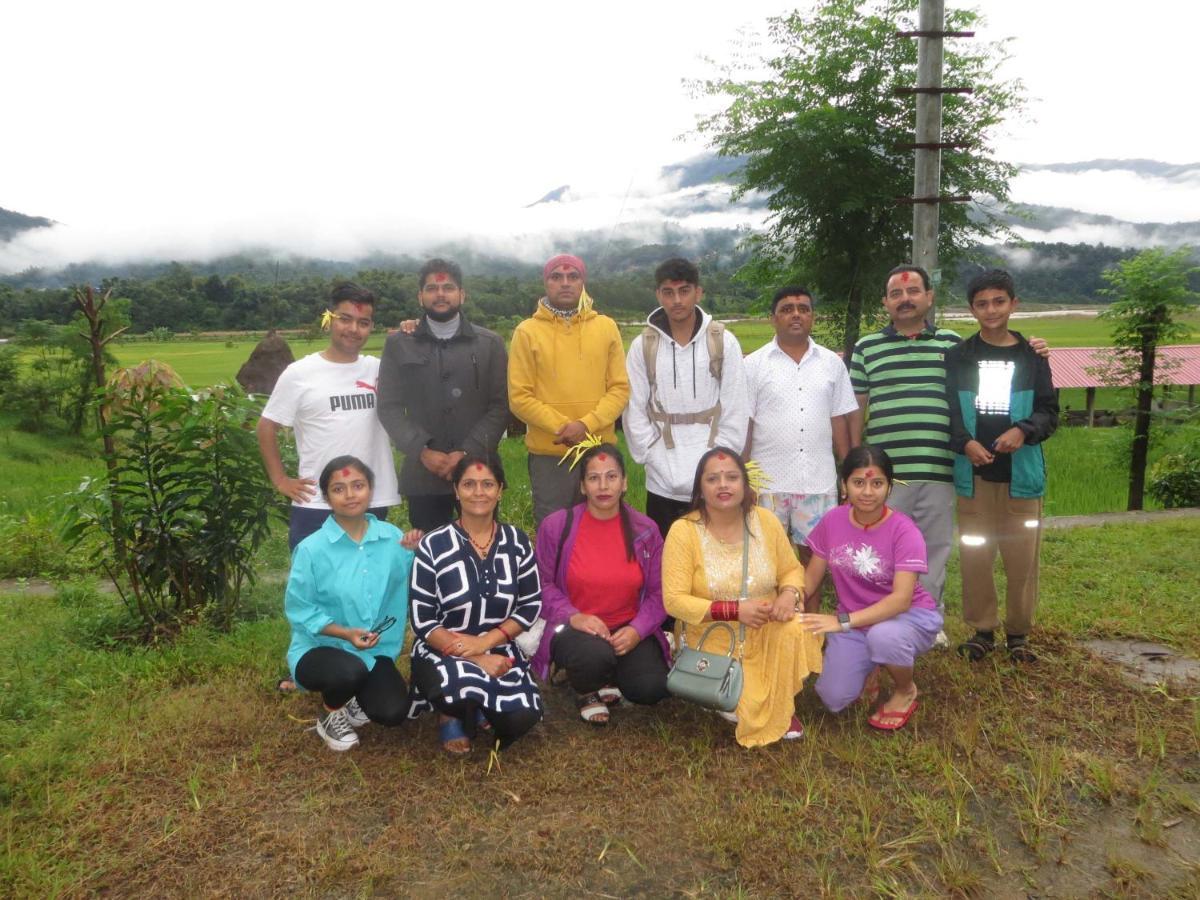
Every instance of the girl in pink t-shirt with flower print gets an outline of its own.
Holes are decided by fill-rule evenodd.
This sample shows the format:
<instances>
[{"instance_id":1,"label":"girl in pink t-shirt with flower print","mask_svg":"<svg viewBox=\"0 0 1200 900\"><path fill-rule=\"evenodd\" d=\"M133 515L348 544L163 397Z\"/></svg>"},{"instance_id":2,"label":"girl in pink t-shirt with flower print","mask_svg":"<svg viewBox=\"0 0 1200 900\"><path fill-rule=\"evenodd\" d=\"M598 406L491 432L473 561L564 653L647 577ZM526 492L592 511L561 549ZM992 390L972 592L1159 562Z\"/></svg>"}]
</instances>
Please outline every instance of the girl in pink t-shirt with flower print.
<instances>
[{"instance_id":1,"label":"girl in pink t-shirt with flower print","mask_svg":"<svg viewBox=\"0 0 1200 900\"><path fill-rule=\"evenodd\" d=\"M836 616L806 611L800 618L808 631L827 635L823 669L815 688L827 708L837 713L861 696L873 705L878 694L880 669L886 669L895 685L891 695L873 711L867 722L877 729L891 731L904 727L916 709L918 692L913 676L914 659L931 648L944 620L933 598L918 581L918 575L927 571L925 540L911 519L886 505L893 483L893 465L884 450L864 444L851 450L840 467L841 486L848 501L825 514L807 538L813 557L806 570L806 598L816 598L826 571L830 572L838 599Z\"/></svg>"}]
</instances>

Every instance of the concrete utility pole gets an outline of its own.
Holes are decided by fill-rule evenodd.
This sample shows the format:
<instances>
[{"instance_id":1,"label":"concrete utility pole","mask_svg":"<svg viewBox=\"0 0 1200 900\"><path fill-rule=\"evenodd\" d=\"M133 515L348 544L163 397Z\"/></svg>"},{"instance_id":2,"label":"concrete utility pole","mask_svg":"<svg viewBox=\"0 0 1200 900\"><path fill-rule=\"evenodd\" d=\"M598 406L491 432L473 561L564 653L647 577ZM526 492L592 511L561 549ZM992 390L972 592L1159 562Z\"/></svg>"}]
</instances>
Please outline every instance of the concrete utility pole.
<instances>
[{"instance_id":1,"label":"concrete utility pole","mask_svg":"<svg viewBox=\"0 0 1200 900\"><path fill-rule=\"evenodd\" d=\"M944 148L968 148L970 141L942 141L942 96L947 93L968 94L974 92L968 87L943 87L944 37L974 37L974 32L948 32L944 30L944 0L919 0L919 30L897 33L897 38L918 38L918 71L916 87L894 89L897 95L916 95L916 122L914 143L899 146L915 150L914 192L912 198L901 198L897 201L912 203L914 207L911 261L929 272L935 289L940 283L938 255L939 204L945 202L967 202L970 196L949 196L941 193L941 153ZM933 324L935 311L931 308L928 319Z\"/></svg>"},{"instance_id":2,"label":"concrete utility pole","mask_svg":"<svg viewBox=\"0 0 1200 900\"><path fill-rule=\"evenodd\" d=\"M942 120L942 95L944 8L944 0L921 0L919 10L919 31L924 34L918 38L918 64L916 104L914 198L937 198L941 192L941 150ZM914 202L912 246L912 262L932 274L938 269L938 252L939 202Z\"/></svg>"}]
</instances>

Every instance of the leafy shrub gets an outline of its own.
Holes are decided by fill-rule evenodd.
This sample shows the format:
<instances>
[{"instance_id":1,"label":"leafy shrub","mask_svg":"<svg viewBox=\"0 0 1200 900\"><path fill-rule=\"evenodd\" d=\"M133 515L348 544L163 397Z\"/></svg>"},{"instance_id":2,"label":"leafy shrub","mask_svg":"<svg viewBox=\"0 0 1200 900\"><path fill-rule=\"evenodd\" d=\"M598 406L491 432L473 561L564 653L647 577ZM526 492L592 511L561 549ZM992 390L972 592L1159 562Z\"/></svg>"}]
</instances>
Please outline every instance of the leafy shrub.
<instances>
[{"instance_id":1,"label":"leafy shrub","mask_svg":"<svg viewBox=\"0 0 1200 900\"><path fill-rule=\"evenodd\" d=\"M1147 491L1166 508L1200 506L1200 408L1191 408L1175 414L1175 422L1169 435L1163 442L1164 453L1150 469Z\"/></svg>"},{"instance_id":2,"label":"leafy shrub","mask_svg":"<svg viewBox=\"0 0 1200 900\"><path fill-rule=\"evenodd\" d=\"M1200 455L1168 454L1163 457L1152 467L1148 492L1166 508L1200 506Z\"/></svg>"},{"instance_id":3,"label":"leafy shrub","mask_svg":"<svg viewBox=\"0 0 1200 900\"><path fill-rule=\"evenodd\" d=\"M110 429L116 438L116 470L100 478L85 481L71 499L64 537L71 543L98 532L107 539L104 564L119 585L123 598L149 635L175 628L205 612L219 627L228 627L237 613L244 588L254 580L253 553L268 535L270 514L282 511L274 492L261 474L254 428L259 409L239 388L217 385L199 395L158 381L123 391L120 403L112 403Z\"/></svg>"},{"instance_id":4,"label":"leafy shrub","mask_svg":"<svg viewBox=\"0 0 1200 900\"><path fill-rule=\"evenodd\" d=\"M1148 487L1148 492L1166 508L1200 506L1200 429L1194 421L1192 424L1180 429L1178 435L1171 443L1169 450L1151 468Z\"/></svg>"}]
</instances>

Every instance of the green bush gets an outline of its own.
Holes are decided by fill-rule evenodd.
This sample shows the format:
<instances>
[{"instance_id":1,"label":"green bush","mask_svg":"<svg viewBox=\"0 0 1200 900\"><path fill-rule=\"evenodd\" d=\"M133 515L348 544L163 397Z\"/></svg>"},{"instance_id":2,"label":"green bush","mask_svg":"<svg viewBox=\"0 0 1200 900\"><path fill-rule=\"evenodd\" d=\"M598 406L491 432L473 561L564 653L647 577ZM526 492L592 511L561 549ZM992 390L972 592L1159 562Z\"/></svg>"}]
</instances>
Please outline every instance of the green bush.
<instances>
[{"instance_id":1,"label":"green bush","mask_svg":"<svg viewBox=\"0 0 1200 900\"><path fill-rule=\"evenodd\" d=\"M71 544L97 532L105 537L105 565L113 575L119 574L122 597L150 636L205 615L218 627L228 627L237 615L244 588L254 581L253 555L269 533L269 517L283 510L270 485L262 478L254 429L259 407L237 388L218 385L198 395L164 384L150 384L107 396L111 411L110 429L116 439L116 468L111 474L85 481L70 499L64 538Z\"/></svg>"},{"instance_id":2,"label":"green bush","mask_svg":"<svg viewBox=\"0 0 1200 900\"><path fill-rule=\"evenodd\" d=\"M1151 469L1148 489L1151 495L1166 508L1170 508L1200 506L1200 446L1194 446L1192 452L1171 453L1163 456Z\"/></svg>"},{"instance_id":3,"label":"green bush","mask_svg":"<svg viewBox=\"0 0 1200 900\"><path fill-rule=\"evenodd\" d=\"M1147 491L1166 508L1200 506L1200 409L1191 408L1174 414L1175 421L1169 435L1162 441L1164 454L1152 465L1149 473Z\"/></svg>"}]
</instances>

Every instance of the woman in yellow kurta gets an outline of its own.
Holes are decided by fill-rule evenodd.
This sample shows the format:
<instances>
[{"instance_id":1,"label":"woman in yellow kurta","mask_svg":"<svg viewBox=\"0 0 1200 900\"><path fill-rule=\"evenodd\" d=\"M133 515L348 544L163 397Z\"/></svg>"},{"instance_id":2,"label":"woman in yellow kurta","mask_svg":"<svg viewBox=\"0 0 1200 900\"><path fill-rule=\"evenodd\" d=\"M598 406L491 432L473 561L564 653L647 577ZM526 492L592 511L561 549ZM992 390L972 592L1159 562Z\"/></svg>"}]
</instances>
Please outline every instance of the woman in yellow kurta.
<instances>
[{"instance_id":1,"label":"woman in yellow kurta","mask_svg":"<svg viewBox=\"0 0 1200 900\"><path fill-rule=\"evenodd\" d=\"M662 565L664 604L668 613L677 619L677 632L694 648L711 621L735 620L747 626L743 655L744 686L736 712L736 739L743 746L754 747L803 736L803 726L795 715L795 697L808 674L821 671L821 641L801 628L797 613L802 608L804 572L778 519L768 510L755 506L745 466L738 453L716 446L700 458L693 486L691 511L672 525L665 543ZM728 645L727 632L713 633L703 648L722 653ZM748 547L746 592L741 592L744 548Z\"/></svg>"}]
</instances>

